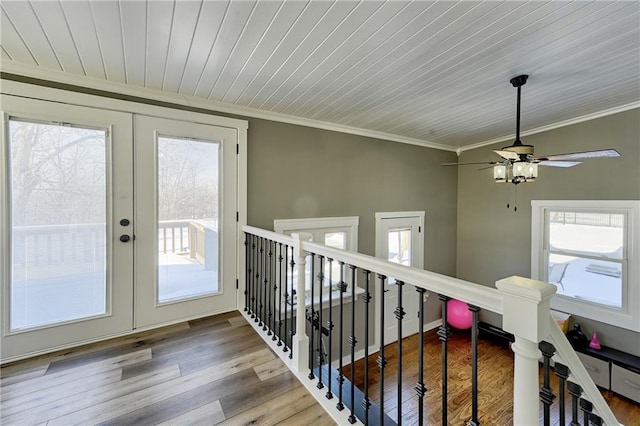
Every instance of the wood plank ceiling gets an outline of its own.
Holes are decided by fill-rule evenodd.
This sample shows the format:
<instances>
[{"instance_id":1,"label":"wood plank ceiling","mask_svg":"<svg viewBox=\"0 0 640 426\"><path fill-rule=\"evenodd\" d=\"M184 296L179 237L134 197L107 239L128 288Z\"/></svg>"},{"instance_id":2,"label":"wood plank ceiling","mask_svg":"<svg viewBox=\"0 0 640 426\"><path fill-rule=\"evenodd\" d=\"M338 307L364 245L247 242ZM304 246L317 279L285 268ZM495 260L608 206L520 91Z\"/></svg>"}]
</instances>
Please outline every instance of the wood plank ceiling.
<instances>
[{"instance_id":1,"label":"wood plank ceiling","mask_svg":"<svg viewBox=\"0 0 640 426\"><path fill-rule=\"evenodd\" d=\"M522 72L531 76L523 90L522 127L525 131L605 111L623 110L640 105L640 1L523 2L469 1L138 1L3 1L1 5L1 55L3 71L10 72L18 66L50 70L220 102L243 109L374 131L417 143L434 144L453 149L507 137L514 133L516 91L507 81Z\"/></svg>"}]
</instances>

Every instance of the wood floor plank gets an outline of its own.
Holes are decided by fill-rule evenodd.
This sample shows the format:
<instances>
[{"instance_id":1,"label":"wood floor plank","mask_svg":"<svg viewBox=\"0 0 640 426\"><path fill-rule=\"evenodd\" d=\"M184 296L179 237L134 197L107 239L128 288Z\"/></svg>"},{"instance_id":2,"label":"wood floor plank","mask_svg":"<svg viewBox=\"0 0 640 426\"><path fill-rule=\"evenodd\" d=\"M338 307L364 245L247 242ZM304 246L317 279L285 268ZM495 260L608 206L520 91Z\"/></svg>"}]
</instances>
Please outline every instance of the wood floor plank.
<instances>
[{"instance_id":1,"label":"wood floor plank","mask_svg":"<svg viewBox=\"0 0 640 426\"><path fill-rule=\"evenodd\" d=\"M219 400L229 393L243 393L245 399L250 399L251 390L260 382L252 369L246 369L218 380L175 395L175 396L143 406L135 410L109 419L101 423L101 426L144 425L153 425L167 421L177 416L185 414L206 404Z\"/></svg>"},{"instance_id":2,"label":"wood floor plank","mask_svg":"<svg viewBox=\"0 0 640 426\"><path fill-rule=\"evenodd\" d=\"M229 323L231 323L233 327L234 326L246 325L247 323L246 319L243 316L239 315L238 316L232 317L228 319Z\"/></svg>"},{"instance_id":3,"label":"wood floor plank","mask_svg":"<svg viewBox=\"0 0 640 426\"><path fill-rule=\"evenodd\" d=\"M48 374L19 383L15 383L2 387L0 397L0 401L2 401L44 389L57 386L91 376L97 381L102 380L102 377L110 371L151 358L151 349L145 349L138 351L129 353L89 364L86 369L66 369L52 374Z\"/></svg>"},{"instance_id":4,"label":"wood floor plank","mask_svg":"<svg viewBox=\"0 0 640 426\"><path fill-rule=\"evenodd\" d=\"M156 385L180 377L179 365L174 365L167 368L116 383L108 384L96 387L83 388L82 397L78 398L73 395L61 394L62 398L48 401L29 409L14 413L5 412L3 404L2 417L2 422L9 424L13 423L22 425L29 424L35 424L43 419L57 418L92 407L97 404L106 403L120 397L126 396L139 390L151 388Z\"/></svg>"},{"instance_id":5,"label":"wood floor plank","mask_svg":"<svg viewBox=\"0 0 640 426\"><path fill-rule=\"evenodd\" d=\"M238 311L229 313L70 349L5 365L1 369L0 424L18 426L68 424L142 425L169 424L214 424L231 415L236 416L292 391L297 399L306 394L302 403L285 404L304 414L303 420L317 418L307 408L316 404L294 376L255 332ZM270 421L278 421L279 417L269 417Z\"/></svg>"},{"instance_id":6,"label":"wood floor plank","mask_svg":"<svg viewBox=\"0 0 640 426\"><path fill-rule=\"evenodd\" d=\"M283 394L264 403L243 412L233 417L229 417L220 424L237 426L244 425L274 425L294 415L307 408L316 402L308 392L302 392L298 389L294 389Z\"/></svg>"},{"instance_id":7,"label":"wood floor plank","mask_svg":"<svg viewBox=\"0 0 640 426\"><path fill-rule=\"evenodd\" d=\"M292 372L286 372L265 381L260 381L251 387L250 393L245 389L240 389L235 392L230 391L219 398L227 418L233 417L247 410L271 400L284 393L296 390L302 393L306 392L299 381Z\"/></svg>"},{"instance_id":8,"label":"wood floor plank","mask_svg":"<svg viewBox=\"0 0 640 426\"><path fill-rule=\"evenodd\" d=\"M313 425L331 426L336 424L326 411L318 404L314 404L299 412L277 424L280 426L290 426Z\"/></svg>"},{"instance_id":9,"label":"wood floor plank","mask_svg":"<svg viewBox=\"0 0 640 426\"><path fill-rule=\"evenodd\" d=\"M194 425L214 425L225 420L225 416L219 401L217 400L211 403L206 404L198 408L166 421L158 424L158 426L171 426Z\"/></svg>"},{"instance_id":10,"label":"wood floor plank","mask_svg":"<svg viewBox=\"0 0 640 426\"><path fill-rule=\"evenodd\" d=\"M175 396L182 393L231 375L238 371L249 368L258 363L271 359L275 356L268 348L262 350L201 370L200 374L194 374L181 377L107 401L67 415L53 419L48 424L49 426L75 424L99 423L104 422L116 416L136 410L140 408Z\"/></svg>"},{"instance_id":11,"label":"wood floor plank","mask_svg":"<svg viewBox=\"0 0 640 426\"><path fill-rule=\"evenodd\" d=\"M288 367L283 363L281 359L277 358L276 359L263 363L254 367L254 370L258 376L262 381L266 380L283 373L289 371Z\"/></svg>"},{"instance_id":12,"label":"wood floor plank","mask_svg":"<svg viewBox=\"0 0 640 426\"><path fill-rule=\"evenodd\" d=\"M28 370L12 373L14 374L9 374L9 371L6 372L2 371L3 375L0 379L0 393L3 386L7 386L14 383L21 382L42 376L46 373L49 363L44 365L40 365Z\"/></svg>"},{"instance_id":13,"label":"wood floor plank","mask_svg":"<svg viewBox=\"0 0 640 426\"><path fill-rule=\"evenodd\" d=\"M97 377L95 375L77 379L73 381L45 388L29 393L5 400L2 405L2 416L4 417L27 410L33 410L46 403L56 401L60 399L72 397L81 394L80 399L84 398L87 389L98 388L102 386L112 386L121 379L122 369L116 369L105 372Z\"/></svg>"}]
</instances>

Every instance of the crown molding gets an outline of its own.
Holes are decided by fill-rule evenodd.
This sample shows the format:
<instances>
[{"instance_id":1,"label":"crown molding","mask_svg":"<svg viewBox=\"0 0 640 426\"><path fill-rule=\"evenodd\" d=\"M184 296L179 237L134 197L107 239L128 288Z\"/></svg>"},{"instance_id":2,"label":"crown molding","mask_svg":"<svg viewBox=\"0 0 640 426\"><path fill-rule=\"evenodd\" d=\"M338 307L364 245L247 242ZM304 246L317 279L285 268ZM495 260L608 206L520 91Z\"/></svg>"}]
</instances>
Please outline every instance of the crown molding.
<instances>
[{"instance_id":1,"label":"crown molding","mask_svg":"<svg viewBox=\"0 0 640 426\"><path fill-rule=\"evenodd\" d=\"M442 150L455 152L457 148L447 145L381 132L298 117L210 100L152 89L99 79L20 63L13 61L1 61L0 66L0 72L67 85L108 92L174 104L181 106L197 108L214 112L238 115L246 117L256 118L344 133Z\"/></svg>"},{"instance_id":2,"label":"crown molding","mask_svg":"<svg viewBox=\"0 0 640 426\"><path fill-rule=\"evenodd\" d=\"M588 121L607 116L626 111L640 108L640 101L628 104L585 115L571 119L558 122L526 131L521 132L521 137L544 132ZM508 141L513 141L515 138L515 133L505 136L461 147L456 150L456 151L459 156L462 152L483 147L497 143Z\"/></svg>"}]
</instances>

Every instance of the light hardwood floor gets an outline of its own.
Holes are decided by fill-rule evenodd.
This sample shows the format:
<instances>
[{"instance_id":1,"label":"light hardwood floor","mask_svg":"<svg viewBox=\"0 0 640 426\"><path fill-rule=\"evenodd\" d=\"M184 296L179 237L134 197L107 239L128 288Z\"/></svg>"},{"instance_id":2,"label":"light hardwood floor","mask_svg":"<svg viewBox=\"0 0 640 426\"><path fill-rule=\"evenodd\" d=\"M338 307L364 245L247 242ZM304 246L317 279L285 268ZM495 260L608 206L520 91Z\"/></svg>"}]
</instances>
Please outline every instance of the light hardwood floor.
<instances>
[{"instance_id":1,"label":"light hardwood floor","mask_svg":"<svg viewBox=\"0 0 640 426\"><path fill-rule=\"evenodd\" d=\"M333 421L280 360L237 312L233 312L59 352L7 365L0 370L0 425L93 425L208 425L219 424L240 425L249 424L272 425L333 425Z\"/></svg>"},{"instance_id":2,"label":"light hardwood floor","mask_svg":"<svg viewBox=\"0 0 640 426\"><path fill-rule=\"evenodd\" d=\"M513 353L507 344L480 337L478 345L478 390L479 420L482 425L513 425ZM471 374L470 331L454 331L448 343L448 424L463 425L471 418ZM427 389L424 400L425 425L441 425L441 342L436 334L437 330L432 330L424 334L424 382ZM417 334L403 339L403 389L401 402L403 425L417 425L418 400L414 388L418 380L418 341ZM397 417L397 345L393 343L385 347L386 364L384 387L384 411L395 421ZM604 389L602 394L619 421L626 426L640 426L640 405ZM380 387L380 376L376 361L377 353L369 357L369 378L371 399L378 404ZM362 389L364 385L364 359L355 364L355 384ZM552 410L551 424L559 425L557 402L557 397ZM552 373L551 380L552 388L557 395L558 383L556 376ZM342 373L349 379L351 372L350 367L345 366ZM570 397L567 392L567 413L570 414ZM567 423L572 420L568 414Z\"/></svg>"}]
</instances>

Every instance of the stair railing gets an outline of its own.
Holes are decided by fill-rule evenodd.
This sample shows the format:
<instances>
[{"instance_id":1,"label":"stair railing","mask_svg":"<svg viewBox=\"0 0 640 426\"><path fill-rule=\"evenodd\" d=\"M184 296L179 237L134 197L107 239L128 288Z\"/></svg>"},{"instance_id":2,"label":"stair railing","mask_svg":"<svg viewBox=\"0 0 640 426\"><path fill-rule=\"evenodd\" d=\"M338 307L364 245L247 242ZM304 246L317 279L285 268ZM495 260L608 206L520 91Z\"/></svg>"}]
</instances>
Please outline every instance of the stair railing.
<instances>
[{"instance_id":1,"label":"stair railing","mask_svg":"<svg viewBox=\"0 0 640 426\"><path fill-rule=\"evenodd\" d=\"M401 403L397 403L397 413L388 413L384 408L383 383L379 384L380 395L371 395L368 378L361 390L354 385L355 360L364 357L366 379L369 368L379 368L379 381L384 381L388 362L385 351L384 322L397 321L397 357L395 375L398 402L404 397L401 382L403 369L416 370L418 381L415 386L419 423L423 423L423 399L427 390L423 381L423 351L419 351L417 366L402 362L402 321L406 313L402 302L403 286L414 286L420 301L417 314L422 322L425 307L423 296L426 291L437 294L442 306L442 320L437 333L442 345L442 424L447 424L447 342L451 334L448 324L447 302L453 298L466 302L472 317L471 377L472 401L470 425L479 425L477 389L477 355L478 311L483 309L502 315L504 330L513 334L514 370L513 424L521 425L541 424L539 396L546 411L545 401L553 400L546 379L541 391L539 377L540 346L547 352L542 342L548 340L571 371L570 394L580 392L571 403L580 405L588 422L601 419L607 424L619 424L555 322L550 320L550 301L556 286L520 277L510 277L497 281L495 289L455 278L312 242L310 234L300 233L287 236L249 226L242 226L246 236L240 288L244 290L242 311L250 323L284 360L292 371L338 424L401 424L405 415ZM393 318L384 318L385 289L390 276L395 280L398 301ZM370 318L376 314L383 319L378 331L378 347L370 346ZM376 365L370 365L368 354L378 351ZM417 339L423 340L423 324L418 327ZM377 291L382 303L370 303ZM363 323L362 330L356 330L355 323Z\"/></svg>"}]
</instances>

